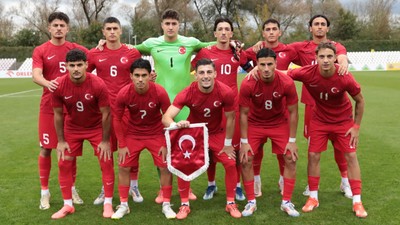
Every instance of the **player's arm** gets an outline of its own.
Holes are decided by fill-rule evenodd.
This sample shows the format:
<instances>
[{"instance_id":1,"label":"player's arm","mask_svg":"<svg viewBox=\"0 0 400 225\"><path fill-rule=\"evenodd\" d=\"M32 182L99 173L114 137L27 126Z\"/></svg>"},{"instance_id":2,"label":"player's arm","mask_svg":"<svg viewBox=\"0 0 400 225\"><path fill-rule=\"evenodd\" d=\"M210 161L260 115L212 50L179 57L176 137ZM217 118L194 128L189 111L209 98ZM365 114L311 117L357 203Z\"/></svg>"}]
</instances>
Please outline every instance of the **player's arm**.
<instances>
[{"instance_id":1,"label":"player's arm","mask_svg":"<svg viewBox=\"0 0 400 225\"><path fill-rule=\"evenodd\" d=\"M164 114L162 118L162 122L165 127L171 127L186 128L190 126L190 122L186 120L182 120L176 123L175 121L174 123L174 119L178 114L178 113L182 110L177 107L173 105L170 105L167 110Z\"/></svg>"},{"instance_id":2,"label":"player's arm","mask_svg":"<svg viewBox=\"0 0 400 225\"><path fill-rule=\"evenodd\" d=\"M248 154L249 150L253 155L253 151L251 147L248 142L248 119L249 107L241 106L240 107L240 118L239 116L240 122L240 128L241 140L240 153L239 151L240 157L239 155L240 162L247 162L248 160Z\"/></svg>"},{"instance_id":3,"label":"player's arm","mask_svg":"<svg viewBox=\"0 0 400 225\"><path fill-rule=\"evenodd\" d=\"M220 155L224 153L227 154L228 158L231 159L236 159L236 155L234 149L232 145L232 140L234 132L235 122L235 111L228 111L230 112L225 112L226 122L226 134L224 142L224 146L222 150L217 154Z\"/></svg>"},{"instance_id":4,"label":"player's arm","mask_svg":"<svg viewBox=\"0 0 400 225\"><path fill-rule=\"evenodd\" d=\"M290 130L289 135L289 139L285 149L284 155L285 154L288 149L290 151L292 160L295 161L298 159L298 148L296 144L296 137L298 122L298 104L296 103L292 105L288 105L287 107L289 114L289 126Z\"/></svg>"},{"instance_id":5,"label":"player's arm","mask_svg":"<svg viewBox=\"0 0 400 225\"><path fill-rule=\"evenodd\" d=\"M104 158L104 162L111 159L111 155L110 140L111 117L110 113L110 109L109 105L104 107L100 107L100 111L102 115L102 140L98 146L97 151L99 151L100 155L100 159Z\"/></svg>"},{"instance_id":6,"label":"player's arm","mask_svg":"<svg viewBox=\"0 0 400 225\"><path fill-rule=\"evenodd\" d=\"M355 148L356 147L357 147L359 140L359 130L364 111L364 106L365 104L363 96L361 92L360 93L352 97L355 102L355 108L354 123L353 127L352 127L347 131L346 136L350 134L351 136L349 145Z\"/></svg>"},{"instance_id":7,"label":"player's arm","mask_svg":"<svg viewBox=\"0 0 400 225\"><path fill-rule=\"evenodd\" d=\"M33 82L43 87L47 88L52 92L58 88L58 82L55 80L57 79L49 81L45 79L42 72L44 71L40 68L34 68L32 72L32 76Z\"/></svg>"},{"instance_id":8,"label":"player's arm","mask_svg":"<svg viewBox=\"0 0 400 225\"><path fill-rule=\"evenodd\" d=\"M151 49L152 48L147 47L143 42L142 44L136 45L133 47L136 48L141 54L150 55Z\"/></svg>"},{"instance_id":9,"label":"player's arm","mask_svg":"<svg viewBox=\"0 0 400 225\"><path fill-rule=\"evenodd\" d=\"M65 150L71 152L71 151L68 144L65 140L64 135L64 123L63 108L61 107L55 107L54 109L53 107L54 115L54 124L57 136L58 141L57 146L57 154L58 160L64 160L65 158L64 154Z\"/></svg>"},{"instance_id":10,"label":"player's arm","mask_svg":"<svg viewBox=\"0 0 400 225\"><path fill-rule=\"evenodd\" d=\"M338 73L341 75L347 74L348 72L348 67L349 63L347 55L343 54L341 54L337 56L337 60L339 65Z\"/></svg>"}]
</instances>

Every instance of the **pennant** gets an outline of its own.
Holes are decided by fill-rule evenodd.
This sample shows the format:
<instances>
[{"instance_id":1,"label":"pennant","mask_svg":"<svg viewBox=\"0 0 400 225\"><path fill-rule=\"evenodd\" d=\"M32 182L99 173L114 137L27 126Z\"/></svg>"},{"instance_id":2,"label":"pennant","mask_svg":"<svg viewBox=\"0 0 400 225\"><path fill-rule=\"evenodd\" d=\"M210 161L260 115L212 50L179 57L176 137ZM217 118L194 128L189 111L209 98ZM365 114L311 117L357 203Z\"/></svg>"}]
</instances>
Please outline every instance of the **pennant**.
<instances>
[{"instance_id":1,"label":"pennant","mask_svg":"<svg viewBox=\"0 0 400 225\"><path fill-rule=\"evenodd\" d=\"M166 128L165 134L167 145L167 163L169 171L184 180L189 181L193 180L206 171L209 165L208 144L208 130L205 123L197 123L191 124L189 128L180 129L176 127Z\"/></svg>"}]
</instances>

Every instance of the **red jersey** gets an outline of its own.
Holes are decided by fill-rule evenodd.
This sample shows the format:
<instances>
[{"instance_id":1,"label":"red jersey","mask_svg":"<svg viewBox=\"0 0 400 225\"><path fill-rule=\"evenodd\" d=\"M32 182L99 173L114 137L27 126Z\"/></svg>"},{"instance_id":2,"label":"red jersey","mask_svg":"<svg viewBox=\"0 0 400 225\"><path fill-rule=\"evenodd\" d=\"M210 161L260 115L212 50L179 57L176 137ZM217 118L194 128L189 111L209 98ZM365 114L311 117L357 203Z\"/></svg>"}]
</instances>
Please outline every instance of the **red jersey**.
<instances>
[{"instance_id":1,"label":"red jersey","mask_svg":"<svg viewBox=\"0 0 400 225\"><path fill-rule=\"evenodd\" d=\"M219 81L215 81L214 87L211 93L204 93L199 90L197 82L193 82L190 86L186 88L178 94L172 104L181 110L185 104L190 110L189 116L187 120L193 123L207 123L208 130L210 134L221 132L225 129L222 127L223 117L223 113L226 112L234 111L234 94L231 88Z\"/></svg>"},{"instance_id":2,"label":"red jersey","mask_svg":"<svg viewBox=\"0 0 400 225\"><path fill-rule=\"evenodd\" d=\"M288 75L294 79L302 82L311 95L315 102L315 105L313 111L314 115L312 118L324 123L336 124L339 123L353 121L352 105L347 94L348 93L352 96L358 95L361 91L360 85L356 82L354 78L350 73L346 76L342 76L337 73L339 65L335 65L336 71L332 77L326 78L321 76L318 65L312 65L288 71Z\"/></svg>"},{"instance_id":3,"label":"red jersey","mask_svg":"<svg viewBox=\"0 0 400 225\"><path fill-rule=\"evenodd\" d=\"M90 130L97 129L102 127L102 113L100 112L100 108L109 106L108 92L103 80L92 74L86 72L86 78L84 82L80 84L76 84L71 81L69 74L58 79L59 84L59 88L54 91L52 100L54 108L59 108L65 106L67 113L65 120L65 130L74 131Z\"/></svg>"},{"instance_id":4,"label":"red jersey","mask_svg":"<svg viewBox=\"0 0 400 225\"><path fill-rule=\"evenodd\" d=\"M51 41L48 41L43 44L35 48L32 55L32 69L38 68L42 69L43 77L47 80L53 80L64 75L68 73L66 66L66 53L72 49L76 48L80 49L86 53L89 51L84 47L80 45L66 41L63 45L57 46L51 43ZM51 103L51 92L47 88L43 88L43 91L40 106L40 112L45 113L49 113L53 114L53 109Z\"/></svg>"},{"instance_id":5,"label":"red jersey","mask_svg":"<svg viewBox=\"0 0 400 225\"><path fill-rule=\"evenodd\" d=\"M170 105L170 101L167 93L162 86L153 82L149 82L149 88L147 92L143 94L138 94L135 90L134 84L132 83L122 88L117 95L115 107L115 117L121 120L127 108L129 111L129 121L126 135L135 135L135 138L141 139L140 137L147 139L157 136L163 135L162 113L165 113ZM120 146L126 146L125 140L120 140L122 137L119 138Z\"/></svg>"},{"instance_id":6,"label":"red jersey","mask_svg":"<svg viewBox=\"0 0 400 225\"><path fill-rule=\"evenodd\" d=\"M140 52L136 49L130 49L125 45L121 45L120 49L114 50L109 50L105 44L104 49L101 51L95 48L90 50L88 60L88 71L92 71L96 69L97 76L103 79L108 89L110 96L111 108L114 109L115 100L119 91L125 86L131 83L130 74L130 67L132 63L136 60L141 57Z\"/></svg>"},{"instance_id":7,"label":"red jersey","mask_svg":"<svg viewBox=\"0 0 400 225\"><path fill-rule=\"evenodd\" d=\"M274 48L270 48L276 53L276 58L277 64L276 68L279 70L287 70L291 62L293 62L297 60L297 54L293 47L290 46L279 42L278 46ZM253 66L257 65L257 61L256 54L253 50L252 46L245 51L248 58L248 61L253 61ZM263 43L263 47L266 47L264 41Z\"/></svg>"},{"instance_id":8,"label":"red jersey","mask_svg":"<svg viewBox=\"0 0 400 225\"><path fill-rule=\"evenodd\" d=\"M286 106L296 104L298 100L298 98L294 81L289 77L283 73L275 70L275 75L274 80L270 83L263 82L260 78L256 81L252 76L249 80L245 78L242 82L240 90L240 106L245 107L249 107L250 111L249 110L248 120L249 124L259 127L275 127L288 122L288 119L286 115Z\"/></svg>"},{"instance_id":9,"label":"red jersey","mask_svg":"<svg viewBox=\"0 0 400 225\"><path fill-rule=\"evenodd\" d=\"M203 58L207 58L212 60L215 65L217 74L216 80L217 80L229 86L234 92L235 96L239 95L238 94L237 74L239 66L245 65L247 61L245 53L241 54L240 61L237 61L234 57L233 53L231 49L225 50L218 49L216 45L214 45L209 47L203 48L197 53L195 58L191 62L193 68L195 68L197 61Z\"/></svg>"},{"instance_id":10,"label":"red jersey","mask_svg":"<svg viewBox=\"0 0 400 225\"><path fill-rule=\"evenodd\" d=\"M317 64L315 51L318 45L313 41L307 40L307 41L291 43L289 46L293 47L299 56L295 62L296 64L302 66L312 65ZM301 102L305 104L312 105L314 105L314 101L313 99L310 95L304 85L302 87L302 91ZM328 40L330 42L334 44L336 48L336 55L347 55L347 52L344 46L337 42L332 41Z\"/></svg>"}]
</instances>

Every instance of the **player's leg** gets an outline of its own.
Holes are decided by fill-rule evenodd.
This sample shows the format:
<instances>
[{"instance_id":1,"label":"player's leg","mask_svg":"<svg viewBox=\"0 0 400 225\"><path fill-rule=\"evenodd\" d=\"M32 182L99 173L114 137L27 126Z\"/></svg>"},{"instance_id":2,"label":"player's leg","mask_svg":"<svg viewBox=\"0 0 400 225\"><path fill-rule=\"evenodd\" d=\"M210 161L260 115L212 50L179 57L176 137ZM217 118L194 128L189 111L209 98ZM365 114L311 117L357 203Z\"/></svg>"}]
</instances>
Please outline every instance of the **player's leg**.
<instances>
[{"instance_id":1,"label":"player's leg","mask_svg":"<svg viewBox=\"0 0 400 225\"><path fill-rule=\"evenodd\" d=\"M278 185L281 195L283 195L284 178L284 172L285 160L283 156L283 154L276 154L276 156L278 163L279 171L280 177L279 175Z\"/></svg>"},{"instance_id":2,"label":"player's leg","mask_svg":"<svg viewBox=\"0 0 400 225\"><path fill-rule=\"evenodd\" d=\"M73 178L72 187L72 195L73 203L76 204L83 204L84 202L80 196L79 197L78 191L75 186L75 184L77 173L77 158L75 157L73 161L72 174Z\"/></svg>"},{"instance_id":3,"label":"player's leg","mask_svg":"<svg viewBox=\"0 0 400 225\"><path fill-rule=\"evenodd\" d=\"M240 136L241 138L240 131L240 114L239 110L235 110L235 127L234 134L232 140L232 145L235 149L236 155L239 156L240 146ZM237 179L235 195L235 199L239 201L244 201L246 198L243 192L243 190L241 186L241 164L239 159L237 156L236 160ZM238 102L235 104L239 105Z\"/></svg>"},{"instance_id":4,"label":"player's leg","mask_svg":"<svg viewBox=\"0 0 400 225\"><path fill-rule=\"evenodd\" d=\"M254 155L253 162L254 180L254 193L256 197L258 197L262 196L262 185L260 173L261 173L261 169L262 161L264 154L263 148L262 145L257 149L257 153Z\"/></svg>"},{"instance_id":5,"label":"player's leg","mask_svg":"<svg viewBox=\"0 0 400 225\"><path fill-rule=\"evenodd\" d=\"M283 184L284 186L282 192L283 192L282 197L281 210L285 212L290 216L294 217L298 217L300 215L298 211L296 210L294 205L291 201L293 191L295 186L296 178L296 163L297 162L292 159L291 151L287 151L285 155L282 154L283 157L285 162L284 167L285 167L284 174L284 180Z\"/></svg>"},{"instance_id":6,"label":"player's leg","mask_svg":"<svg viewBox=\"0 0 400 225\"><path fill-rule=\"evenodd\" d=\"M312 110L313 106L308 104L305 104L304 107L304 120L303 131L303 135L308 141L309 135L310 121L312 113ZM303 193L304 196L310 196L310 194L309 185L307 184Z\"/></svg>"},{"instance_id":7,"label":"player's leg","mask_svg":"<svg viewBox=\"0 0 400 225\"><path fill-rule=\"evenodd\" d=\"M181 201L181 207L180 205L179 211L176 215L176 218L179 219L185 219L191 211L190 209L189 198L190 186L190 182L184 180L178 177L178 190L180 195ZM163 207L163 211L164 213L164 209Z\"/></svg>"},{"instance_id":8,"label":"player's leg","mask_svg":"<svg viewBox=\"0 0 400 225\"><path fill-rule=\"evenodd\" d=\"M130 188L129 192L131 195L134 202L140 203L144 200L139 190L138 180L139 168L139 158L138 158L137 166L132 167L130 174Z\"/></svg>"},{"instance_id":9,"label":"player's leg","mask_svg":"<svg viewBox=\"0 0 400 225\"><path fill-rule=\"evenodd\" d=\"M208 170L207 168L208 186L205 193L203 197L204 200L208 200L213 198L214 194L217 192L217 188L215 180L216 172L216 162L212 156L213 155L210 151L209 154L209 156L210 160Z\"/></svg>"},{"instance_id":10,"label":"player's leg","mask_svg":"<svg viewBox=\"0 0 400 225\"><path fill-rule=\"evenodd\" d=\"M334 147L334 157L341 175L341 180L340 189L344 194L344 196L351 199L352 197L352 193L349 182L348 178L347 163L344 153Z\"/></svg>"},{"instance_id":11,"label":"player's leg","mask_svg":"<svg viewBox=\"0 0 400 225\"><path fill-rule=\"evenodd\" d=\"M119 181L118 182L118 188L120 199L120 205L115 209L117 209L115 213L110 217L113 219L120 219L125 215L130 213L129 204L128 206L129 193L129 189L130 187L129 182L131 167L128 165L132 165L131 161L127 155L124 163L120 162L119 164L118 177Z\"/></svg>"}]
</instances>

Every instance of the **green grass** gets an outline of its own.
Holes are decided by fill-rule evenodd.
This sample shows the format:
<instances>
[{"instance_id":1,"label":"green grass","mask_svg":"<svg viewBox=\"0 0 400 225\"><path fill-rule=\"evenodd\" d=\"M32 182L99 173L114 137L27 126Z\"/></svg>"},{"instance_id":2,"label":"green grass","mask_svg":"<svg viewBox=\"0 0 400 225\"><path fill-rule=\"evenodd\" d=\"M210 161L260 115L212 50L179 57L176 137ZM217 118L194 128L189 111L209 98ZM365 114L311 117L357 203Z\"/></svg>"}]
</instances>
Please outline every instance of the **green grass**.
<instances>
[{"instance_id":1,"label":"green grass","mask_svg":"<svg viewBox=\"0 0 400 225\"><path fill-rule=\"evenodd\" d=\"M340 182L339 173L333 158L332 148L323 154L321 162L320 207L308 214L302 213L299 218L290 218L279 209L281 198L278 192L277 182L278 178L278 168L275 156L271 154L270 145L267 144L262 170L263 196L257 199L258 209L254 215L248 218L234 219L224 212L225 198L223 180L223 168L219 164L217 171L217 182L219 190L215 198L209 201L202 200L207 181L205 174L192 182L192 187L199 199L191 203L192 212L185 221L166 220L161 212L161 206L153 202L159 187L157 176L150 154L143 152L140 161L140 176L139 181L140 189L145 200L141 205L130 201L131 213L118 222L101 218L102 207L92 205L93 200L97 197L101 185L100 170L92 149L85 145L84 155L78 159L78 170L77 187L81 196L86 203L81 206L77 205L75 214L59 221L51 221L50 216L61 207L63 203L58 185L56 157L54 153L50 184L52 196L50 209L42 212L38 207L40 192L37 164L38 150L37 119L41 90L29 79L0 79L0 147L0 224L170 224L184 223L189 224L286 224L290 223L307 224L399 224L400 217L397 213L397 207L400 201L400 196L398 168L399 154L397 130L400 126L400 102L398 98L400 94L400 72L355 72L354 74L361 85L366 102L365 112L361 127L361 139L358 154L362 171L363 187L363 202L369 214L367 219L357 219L351 211L351 200L344 198L338 189ZM298 143L301 157L298 163L297 181L293 197L293 201L299 211L307 199L301 195L306 183L307 148L305 139L301 138L303 105L300 104L300 120L298 136ZM175 178L172 200L176 212L180 203ZM114 207L119 203L118 192L115 188ZM34 90L29 92L5 96L10 93L21 92L27 90ZM239 202L241 210L244 206L245 202Z\"/></svg>"}]
</instances>

